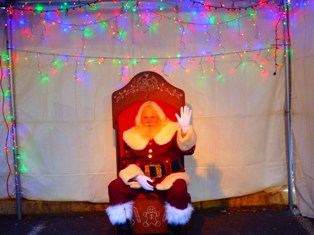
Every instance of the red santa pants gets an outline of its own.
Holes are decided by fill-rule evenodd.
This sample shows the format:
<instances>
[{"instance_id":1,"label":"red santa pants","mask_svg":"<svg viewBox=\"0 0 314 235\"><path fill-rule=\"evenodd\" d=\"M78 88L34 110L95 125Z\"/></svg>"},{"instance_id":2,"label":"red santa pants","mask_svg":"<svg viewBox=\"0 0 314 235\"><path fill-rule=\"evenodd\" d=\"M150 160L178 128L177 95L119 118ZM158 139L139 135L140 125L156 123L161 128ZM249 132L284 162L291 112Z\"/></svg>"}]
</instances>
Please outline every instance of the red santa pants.
<instances>
[{"instance_id":1,"label":"red santa pants","mask_svg":"<svg viewBox=\"0 0 314 235\"><path fill-rule=\"evenodd\" d=\"M141 193L148 193L152 192L156 193L162 197L164 201L168 202L172 206L176 208L181 210L186 209L191 200L190 194L187 191L187 187L186 182L182 179L177 179L169 190L161 191L155 189L154 191L147 191L143 189L133 189L126 185L119 177L110 183L108 187L109 199L109 203L111 207L118 204L122 204L135 199Z\"/></svg>"}]
</instances>

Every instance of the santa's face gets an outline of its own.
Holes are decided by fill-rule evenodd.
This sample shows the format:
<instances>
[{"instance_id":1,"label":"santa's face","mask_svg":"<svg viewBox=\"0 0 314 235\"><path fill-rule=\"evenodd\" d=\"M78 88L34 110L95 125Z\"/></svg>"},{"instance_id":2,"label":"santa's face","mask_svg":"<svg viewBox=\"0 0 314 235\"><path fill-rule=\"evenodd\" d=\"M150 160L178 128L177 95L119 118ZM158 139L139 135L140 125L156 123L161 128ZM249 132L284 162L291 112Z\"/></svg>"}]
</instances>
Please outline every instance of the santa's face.
<instances>
[{"instance_id":1,"label":"santa's face","mask_svg":"<svg viewBox=\"0 0 314 235\"><path fill-rule=\"evenodd\" d=\"M141 121L142 125L143 125L147 127L152 127L160 124L160 120L161 121L155 110L152 106L147 106L143 108L141 116Z\"/></svg>"}]
</instances>

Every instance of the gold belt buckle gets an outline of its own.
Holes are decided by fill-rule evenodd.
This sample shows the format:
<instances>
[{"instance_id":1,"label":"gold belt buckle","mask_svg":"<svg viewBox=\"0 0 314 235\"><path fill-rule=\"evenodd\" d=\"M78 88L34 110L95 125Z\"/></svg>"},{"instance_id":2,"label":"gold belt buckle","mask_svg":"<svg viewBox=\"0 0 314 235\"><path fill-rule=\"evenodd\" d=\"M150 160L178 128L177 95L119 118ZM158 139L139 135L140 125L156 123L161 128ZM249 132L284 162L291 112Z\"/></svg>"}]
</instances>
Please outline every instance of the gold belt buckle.
<instances>
[{"instance_id":1,"label":"gold belt buckle","mask_svg":"<svg viewBox=\"0 0 314 235\"><path fill-rule=\"evenodd\" d=\"M145 175L149 176L151 178L161 178L162 176L162 169L160 164L149 164L144 166L144 171ZM156 171L156 176L152 177L154 176L151 176L150 171L150 167L154 167Z\"/></svg>"}]
</instances>

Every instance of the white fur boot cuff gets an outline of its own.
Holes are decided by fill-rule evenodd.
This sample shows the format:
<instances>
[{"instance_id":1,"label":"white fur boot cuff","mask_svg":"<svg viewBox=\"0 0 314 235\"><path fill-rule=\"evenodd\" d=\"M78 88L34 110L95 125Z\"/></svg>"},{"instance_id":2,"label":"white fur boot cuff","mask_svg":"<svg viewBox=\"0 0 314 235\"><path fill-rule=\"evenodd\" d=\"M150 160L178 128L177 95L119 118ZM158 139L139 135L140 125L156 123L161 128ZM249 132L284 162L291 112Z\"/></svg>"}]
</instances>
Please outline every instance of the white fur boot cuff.
<instances>
[{"instance_id":1,"label":"white fur boot cuff","mask_svg":"<svg viewBox=\"0 0 314 235\"><path fill-rule=\"evenodd\" d=\"M115 225L119 224L123 224L128 220L132 221L133 209L133 201L130 201L123 204L113 205L115 206L110 206L105 210L108 216L111 223L111 224Z\"/></svg>"},{"instance_id":2,"label":"white fur boot cuff","mask_svg":"<svg viewBox=\"0 0 314 235\"><path fill-rule=\"evenodd\" d=\"M177 225L183 225L187 224L191 217L193 210L194 210L191 204L189 203L187 208L183 209L177 209L177 208L172 206L168 203L165 203L166 215L167 220L168 224Z\"/></svg>"}]
</instances>

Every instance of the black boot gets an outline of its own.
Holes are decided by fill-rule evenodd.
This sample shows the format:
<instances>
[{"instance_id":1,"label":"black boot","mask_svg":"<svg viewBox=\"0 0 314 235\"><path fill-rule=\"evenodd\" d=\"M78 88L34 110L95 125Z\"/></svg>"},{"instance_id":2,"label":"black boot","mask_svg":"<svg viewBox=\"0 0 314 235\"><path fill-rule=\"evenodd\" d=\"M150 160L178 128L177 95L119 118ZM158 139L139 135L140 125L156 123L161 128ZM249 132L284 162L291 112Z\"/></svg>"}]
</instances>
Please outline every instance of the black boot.
<instances>
[{"instance_id":1,"label":"black boot","mask_svg":"<svg viewBox=\"0 0 314 235\"><path fill-rule=\"evenodd\" d=\"M181 225L175 225L169 224L167 225L168 229L168 234L171 235L182 235L183 233L183 228L182 230L183 226Z\"/></svg>"},{"instance_id":2,"label":"black boot","mask_svg":"<svg viewBox=\"0 0 314 235\"><path fill-rule=\"evenodd\" d=\"M132 235L131 224L131 223L128 219L124 224L120 224L116 225L116 227L117 235Z\"/></svg>"}]
</instances>

